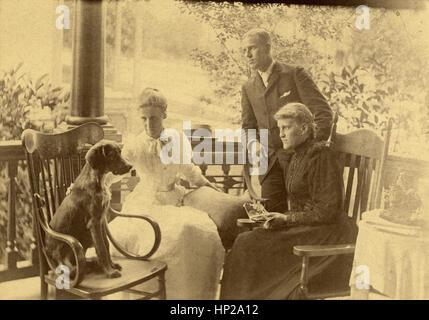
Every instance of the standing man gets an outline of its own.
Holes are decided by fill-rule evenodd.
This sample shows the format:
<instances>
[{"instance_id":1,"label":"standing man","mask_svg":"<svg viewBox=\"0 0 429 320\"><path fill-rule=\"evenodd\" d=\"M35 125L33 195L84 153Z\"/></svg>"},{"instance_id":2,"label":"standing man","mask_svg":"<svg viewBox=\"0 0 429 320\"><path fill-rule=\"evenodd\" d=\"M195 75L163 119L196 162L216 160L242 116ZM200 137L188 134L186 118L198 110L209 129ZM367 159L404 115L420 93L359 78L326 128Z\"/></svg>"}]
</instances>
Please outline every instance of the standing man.
<instances>
[{"instance_id":1,"label":"standing man","mask_svg":"<svg viewBox=\"0 0 429 320\"><path fill-rule=\"evenodd\" d=\"M317 125L316 138L320 140L328 139L332 120L332 111L328 103L308 73L302 68L281 63L273 60L271 53L271 41L269 33L263 29L252 29L243 36L243 43L244 53L252 70L252 75L242 88L242 128L246 131L250 129L268 129L268 151L260 144L257 138L247 142L247 149L254 154L262 153L268 155L268 168L265 174L259 176L261 187L261 197L267 199L266 206L267 211L283 212L287 210L284 180L284 173L287 167L289 158L288 151L283 149L283 145L279 135L279 129L273 116L280 107L290 102L300 102L307 106L313 114Z\"/></svg>"}]
</instances>

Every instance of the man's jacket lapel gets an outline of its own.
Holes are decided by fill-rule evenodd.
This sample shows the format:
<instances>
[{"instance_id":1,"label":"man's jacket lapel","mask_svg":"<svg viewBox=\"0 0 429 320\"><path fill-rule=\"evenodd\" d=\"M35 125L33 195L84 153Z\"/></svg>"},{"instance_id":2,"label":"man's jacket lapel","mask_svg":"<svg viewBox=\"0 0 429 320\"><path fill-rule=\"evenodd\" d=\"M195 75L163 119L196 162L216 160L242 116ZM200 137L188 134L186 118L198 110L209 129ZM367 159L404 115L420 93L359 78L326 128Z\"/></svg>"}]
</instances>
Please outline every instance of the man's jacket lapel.
<instances>
[{"instance_id":1,"label":"man's jacket lapel","mask_svg":"<svg viewBox=\"0 0 429 320\"><path fill-rule=\"evenodd\" d=\"M278 81L281 69L280 65L276 62L275 62L272 69L272 72L268 79L268 85L266 89L265 90L265 94L266 94L270 91L277 81Z\"/></svg>"},{"instance_id":2,"label":"man's jacket lapel","mask_svg":"<svg viewBox=\"0 0 429 320\"><path fill-rule=\"evenodd\" d=\"M263 96L265 91L265 86L263 82L261 77L257 71L254 71L253 78L253 85L255 92L257 96Z\"/></svg>"}]
</instances>

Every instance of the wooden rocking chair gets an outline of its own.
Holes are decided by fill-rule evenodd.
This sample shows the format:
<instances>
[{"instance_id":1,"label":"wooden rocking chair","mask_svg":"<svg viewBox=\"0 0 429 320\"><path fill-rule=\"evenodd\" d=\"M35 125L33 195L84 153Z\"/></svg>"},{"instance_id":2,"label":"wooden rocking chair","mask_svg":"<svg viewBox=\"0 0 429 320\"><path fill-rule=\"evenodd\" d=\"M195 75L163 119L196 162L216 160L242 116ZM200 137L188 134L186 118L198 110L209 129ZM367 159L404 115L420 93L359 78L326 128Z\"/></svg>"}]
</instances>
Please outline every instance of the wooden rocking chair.
<instances>
[{"instance_id":1,"label":"wooden rocking chair","mask_svg":"<svg viewBox=\"0 0 429 320\"><path fill-rule=\"evenodd\" d=\"M385 161L388 153L392 123L390 119L384 140L373 131L366 129L359 129L347 134L337 134L332 149L338 153L338 157L342 170L343 174L347 176L345 187L345 196L344 209L347 216L352 217L357 223L361 218L363 212L380 207L382 190L382 181L384 170ZM350 289L338 291L335 289L330 292L309 292L308 287L308 278L310 258L315 257L330 256L348 254L353 254L355 249L355 244L332 245L303 245L294 247L294 254L302 257L302 269L300 283L300 289L303 297L307 299L321 299L325 298L346 296L350 294Z\"/></svg>"},{"instance_id":2,"label":"wooden rocking chair","mask_svg":"<svg viewBox=\"0 0 429 320\"><path fill-rule=\"evenodd\" d=\"M28 129L23 132L22 139L27 158L29 175L33 199L33 215L39 255L41 286L41 299L48 299L48 285L55 287L55 298L73 295L88 299L100 299L105 296L123 291L138 295L142 299L150 299L156 297L166 300L165 275L167 265L163 262L147 259L158 250L161 239L159 225L148 217L123 214L111 209L107 218L110 222L115 218L132 218L142 220L150 224L154 231L154 244L146 255L139 256L126 252L112 237L107 227L108 220L104 222L104 230L113 246L126 257L113 259L122 265L121 278L107 279L104 274L90 273L85 273L86 261L82 245L72 236L55 232L50 228L49 223L59 205L64 198L68 188L77 176L85 163L85 155L90 146L101 140L104 136L102 127L95 123L88 123L63 133L55 134L46 134ZM58 276L55 263L48 258L45 247L45 240L46 234L67 244L73 251L77 265L75 279L70 279L69 288L65 290L58 289L56 283ZM132 288L154 278L158 278L158 289L153 292L144 292Z\"/></svg>"}]
</instances>

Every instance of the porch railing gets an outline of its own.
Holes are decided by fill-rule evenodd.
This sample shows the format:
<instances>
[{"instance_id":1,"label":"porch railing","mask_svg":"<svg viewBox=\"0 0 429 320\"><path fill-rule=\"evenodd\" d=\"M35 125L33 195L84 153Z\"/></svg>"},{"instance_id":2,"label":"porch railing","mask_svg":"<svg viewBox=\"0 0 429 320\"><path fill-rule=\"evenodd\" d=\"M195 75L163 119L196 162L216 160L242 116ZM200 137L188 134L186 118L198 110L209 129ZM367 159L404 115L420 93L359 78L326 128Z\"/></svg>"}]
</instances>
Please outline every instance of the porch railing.
<instances>
[{"instance_id":1,"label":"porch railing","mask_svg":"<svg viewBox=\"0 0 429 320\"><path fill-rule=\"evenodd\" d=\"M6 181L0 181L0 183L6 183L7 187L7 203L6 222L7 229L5 249L4 264L0 264L0 282L34 276L38 273L38 258L37 254L36 241L35 237L32 238L30 246L31 256L30 260L26 260L18 253L17 238L17 208L16 204L18 181L17 182L19 162L25 160L25 156L21 141L0 141L0 166L6 168ZM4 243L0 245L4 246Z\"/></svg>"}]
</instances>

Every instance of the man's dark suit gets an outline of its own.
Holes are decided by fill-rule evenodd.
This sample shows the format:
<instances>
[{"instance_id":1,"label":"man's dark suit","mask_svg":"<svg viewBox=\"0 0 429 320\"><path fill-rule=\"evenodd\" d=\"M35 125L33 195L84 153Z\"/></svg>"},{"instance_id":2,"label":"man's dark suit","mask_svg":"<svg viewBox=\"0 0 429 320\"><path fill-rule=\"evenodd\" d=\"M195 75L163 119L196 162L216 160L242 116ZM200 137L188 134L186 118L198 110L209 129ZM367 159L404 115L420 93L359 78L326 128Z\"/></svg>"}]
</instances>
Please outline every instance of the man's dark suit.
<instances>
[{"instance_id":1,"label":"man's dark suit","mask_svg":"<svg viewBox=\"0 0 429 320\"><path fill-rule=\"evenodd\" d=\"M267 203L267 210L281 212L287 210L286 197L282 190L285 190L284 181L284 172L287 167L290 156L283 150L278 127L273 115L288 102L300 102L307 106L314 115L317 126L317 139L325 139L329 136L332 119L332 111L328 103L308 73L302 68L281 63L274 62L271 75L268 79L268 87L265 86L259 73L255 71L253 76L242 86L242 129L268 129L268 169L265 175L259 177L262 188L262 197L270 199Z\"/></svg>"}]
</instances>

